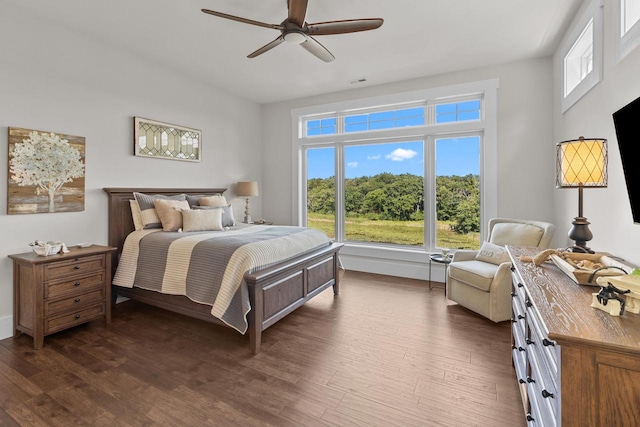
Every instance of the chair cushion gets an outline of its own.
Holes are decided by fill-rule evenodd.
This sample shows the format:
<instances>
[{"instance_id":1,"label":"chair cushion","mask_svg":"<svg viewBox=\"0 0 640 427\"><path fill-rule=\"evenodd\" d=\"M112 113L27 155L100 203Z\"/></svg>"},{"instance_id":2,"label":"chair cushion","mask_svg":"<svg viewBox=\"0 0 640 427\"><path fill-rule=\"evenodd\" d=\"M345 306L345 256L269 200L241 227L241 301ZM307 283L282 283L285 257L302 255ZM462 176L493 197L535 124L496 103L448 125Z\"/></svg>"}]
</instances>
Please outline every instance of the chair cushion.
<instances>
[{"instance_id":1,"label":"chair cushion","mask_svg":"<svg viewBox=\"0 0 640 427\"><path fill-rule=\"evenodd\" d=\"M449 267L449 274L450 278L454 279L486 292L489 292L493 280L497 269L498 269L498 265L476 260L470 260L451 263Z\"/></svg>"},{"instance_id":2,"label":"chair cushion","mask_svg":"<svg viewBox=\"0 0 640 427\"><path fill-rule=\"evenodd\" d=\"M538 246L543 234L543 230L540 228L529 224L513 223L499 223L494 225L493 229L491 231L490 243L502 246L508 245L529 246Z\"/></svg>"}]
</instances>

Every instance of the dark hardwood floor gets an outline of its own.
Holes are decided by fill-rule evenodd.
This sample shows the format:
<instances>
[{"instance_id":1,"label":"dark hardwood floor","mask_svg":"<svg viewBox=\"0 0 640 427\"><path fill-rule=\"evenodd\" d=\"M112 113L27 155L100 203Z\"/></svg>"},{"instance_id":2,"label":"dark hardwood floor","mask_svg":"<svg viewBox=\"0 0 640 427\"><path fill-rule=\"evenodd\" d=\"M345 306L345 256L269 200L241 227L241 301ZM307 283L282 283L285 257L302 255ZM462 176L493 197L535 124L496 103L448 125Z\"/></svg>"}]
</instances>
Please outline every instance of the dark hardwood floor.
<instances>
[{"instance_id":1,"label":"dark hardwood floor","mask_svg":"<svg viewBox=\"0 0 640 427\"><path fill-rule=\"evenodd\" d=\"M122 426L170 425L175 426L494 426L516 427L525 425L522 405L510 358L510 323L495 324L446 300L442 286L429 291L427 282L347 271L341 284L341 295L335 298L330 289L263 333L262 353L252 357L247 338L232 330L129 301L118 305L113 314L113 324L106 329L101 322L90 323L45 338L44 348L34 351L30 336L0 340L0 425L45 426L97 425Z\"/></svg>"}]
</instances>

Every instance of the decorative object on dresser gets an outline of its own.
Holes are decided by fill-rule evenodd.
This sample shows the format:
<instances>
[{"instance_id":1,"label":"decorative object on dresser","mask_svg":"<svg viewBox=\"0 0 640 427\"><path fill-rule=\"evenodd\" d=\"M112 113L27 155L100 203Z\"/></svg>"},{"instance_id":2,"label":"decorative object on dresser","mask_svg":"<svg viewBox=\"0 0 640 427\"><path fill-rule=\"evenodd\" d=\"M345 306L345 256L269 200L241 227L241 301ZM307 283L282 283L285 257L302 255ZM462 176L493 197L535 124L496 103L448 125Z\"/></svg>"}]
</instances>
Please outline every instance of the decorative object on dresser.
<instances>
[{"instance_id":1,"label":"decorative object on dresser","mask_svg":"<svg viewBox=\"0 0 640 427\"><path fill-rule=\"evenodd\" d=\"M32 252L9 255L13 262L14 288L14 338L24 333L33 337L35 349L41 349L45 336L95 319L104 318L106 325L111 323L110 299L111 285L111 254L117 248L95 245L84 248L71 248L67 253L49 256L39 256Z\"/></svg>"},{"instance_id":2,"label":"decorative object on dresser","mask_svg":"<svg viewBox=\"0 0 640 427\"><path fill-rule=\"evenodd\" d=\"M8 144L8 193L7 214L22 214L83 211L85 192L85 138L81 137L27 129L9 127Z\"/></svg>"},{"instance_id":3,"label":"decorative object on dresser","mask_svg":"<svg viewBox=\"0 0 640 427\"><path fill-rule=\"evenodd\" d=\"M546 222L520 219L502 218L494 218L489 220L488 227L489 231L488 242L483 243L479 251L463 250L455 251L449 267L446 289L447 298L495 322L505 321L511 319L511 310L510 289L511 285L510 270L511 265L504 246L508 244L515 244L543 248L547 248L555 231L555 225Z\"/></svg>"},{"instance_id":4,"label":"decorative object on dresser","mask_svg":"<svg viewBox=\"0 0 640 427\"><path fill-rule=\"evenodd\" d=\"M530 426L640 426L640 412L637 405L640 400L640 316L615 317L591 307L593 287L579 286L550 261L538 266L534 263L522 261L522 257L535 257L541 250L529 247L506 246L512 261L512 356L527 419Z\"/></svg>"},{"instance_id":5,"label":"decorative object on dresser","mask_svg":"<svg viewBox=\"0 0 640 427\"><path fill-rule=\"evenodd\" d=\"M201 162L202 134L200 130L137 117L134 117L134 155L161 159L178 160L197 162Z\"/></svg>"},{"instance_id":6,"label":"decorative object on dresser","mask_svg":"<svg viewBox=\"0 0 640 427\"><path fill-rule=\"evenodd\" d=\"M243 223L252 223L249 208L249 198L254 197L259 195L258 186L257 182L253 181L242 181L237 183L235 192L237 196L246 197L245 205L244 218Z\"/></svg>"},{"instance_id":7,"label":"decorative object on dresser","mask_svg":"<svg viewBox=\"0 0 640 427\"><path fill-rule=\"evenodd\" d=\"M248 310L241 314L242 320L248 327L250 349L256 355L260 350L262 332L323 291L331 287L337 296L339 289L339 265L338 252L342 246L323 237L321 246L299 252L284 261L277 261L266 267L257 267L249 271L239 267L237 260L229 270L240 273L241 282L235 292L226 295L238 295L238 303L247 303ZM182 195L189 199L222 194L226 188L194 189L104 188L108 196L109 214L109 244L118 248L118 252L113 254L113 268L126 257L123 251L127 237L134 232L134 221L130 202L134 197L134 193L145 193L172 196ZM213 304L196 302L185 295L172 295L137 287L134 280L133 287L113 286L113 292L122 296L202 320L226 326L232 325L211 314L217 302ZM205 235L192 237L186 233L166 232L159 230L138 230L134 236L142 239L156 235L165 234L168 239L176 239L169 234L181 234L178 239L203 242L210 239L226 240L225 235L234 236L244 234L249 238L268 235L285 236L283 227L262 227L241 224L234 230L211 232L206 233L218 233L218 237ZM292 239L288 236L286 253L307 241L316 239ZM203 281L213 279L198 274L193 276L195 286L206 290ZM176 257L171 265L173 269L187 260L190 265L192 258ZM216 271L227 271L216 257ZM305 229L304 236L310 237L311 230ZM253 254L243 246L240 252ZM277 251L261 251L276 256ZM208 267L213 268L214 263L205 263ZM298 229L295 233L304 229L299 227L287 227ZM210 248L211 242L201 246ZM150 246L148 251L158 248ZM246 259L241 253L240 259ZM150 280L146 276L140 278ZM235 239L237 244L242 241Z\"/></svg>"},{"instance_id":8,"label":"decorative object on dresser","mask_svg":"<svg viewBox=\"0 0 640 427\"><path fill-rule=\"evenodd\" d=\"M576 243L571 249L577 252L594 253L586 244L593 236L588 226L590 224L583 215L583 187L598 188L606 188L608 183L607 164L607 139L593 138L586 139L582 136L575 140L562 141L556 145L556 188L578 188L578 216L574 218L568 237Z\"/></svg>"}]
</instances>

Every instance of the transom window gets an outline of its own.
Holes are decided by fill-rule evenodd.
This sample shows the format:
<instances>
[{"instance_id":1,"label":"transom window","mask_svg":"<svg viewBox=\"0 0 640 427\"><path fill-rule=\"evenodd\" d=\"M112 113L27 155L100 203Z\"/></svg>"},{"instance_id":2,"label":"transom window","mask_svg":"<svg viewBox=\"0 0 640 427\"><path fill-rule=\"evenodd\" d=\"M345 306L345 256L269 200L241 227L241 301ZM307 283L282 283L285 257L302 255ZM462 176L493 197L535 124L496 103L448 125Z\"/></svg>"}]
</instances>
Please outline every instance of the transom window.
<instances>
[{"instance_id":1,"label":"transom window","mask_svg":"<svg viewBox=\"0 0 640 427\"><path fill-rule=\"evenodd\" d=\"M637 47L640 43L640 0L613 0L613 13L614 17L613 22L614 32L615 54L617 62L622 60L626 55Z\"/></svg>"}]
</instances>

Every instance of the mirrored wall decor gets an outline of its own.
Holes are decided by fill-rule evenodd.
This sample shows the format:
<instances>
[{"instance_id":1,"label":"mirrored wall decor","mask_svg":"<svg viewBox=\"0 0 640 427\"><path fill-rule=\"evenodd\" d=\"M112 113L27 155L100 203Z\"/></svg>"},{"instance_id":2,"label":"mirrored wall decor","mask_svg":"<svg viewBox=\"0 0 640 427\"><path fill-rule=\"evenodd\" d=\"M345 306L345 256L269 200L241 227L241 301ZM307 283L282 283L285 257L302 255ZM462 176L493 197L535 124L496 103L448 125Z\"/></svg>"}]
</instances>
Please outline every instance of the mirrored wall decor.
<instances>
[{"instance_id":1,"label":"mirrored wall decor","mask_svg":"<svg viewBox=\"0 0 640 427\"><path fill-rule=\"evenodd\" d=\"M151 120L138 117L134 117L134 155L139 156L150 157L164 159L201 162L201 154L202 132L199 130Z\"/></svg>"}]
</instances>

